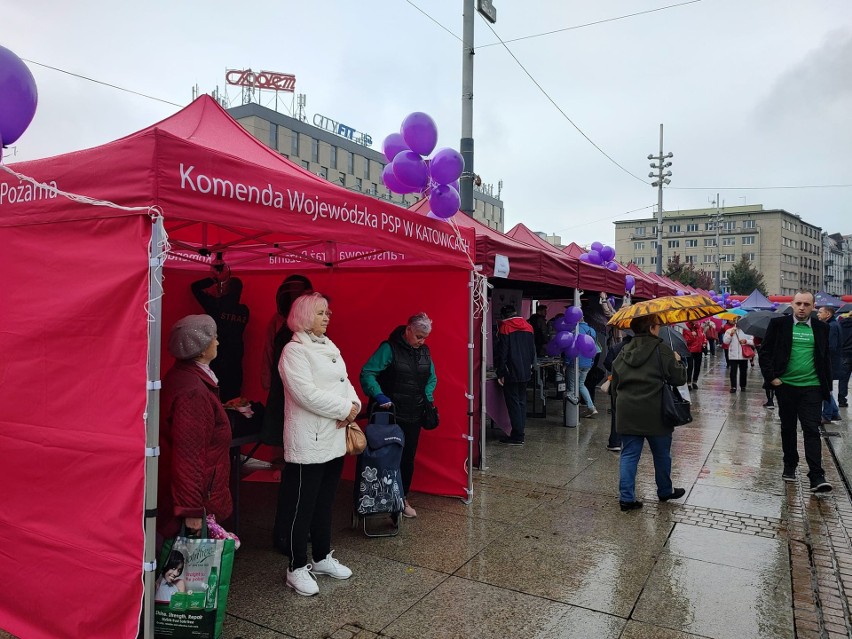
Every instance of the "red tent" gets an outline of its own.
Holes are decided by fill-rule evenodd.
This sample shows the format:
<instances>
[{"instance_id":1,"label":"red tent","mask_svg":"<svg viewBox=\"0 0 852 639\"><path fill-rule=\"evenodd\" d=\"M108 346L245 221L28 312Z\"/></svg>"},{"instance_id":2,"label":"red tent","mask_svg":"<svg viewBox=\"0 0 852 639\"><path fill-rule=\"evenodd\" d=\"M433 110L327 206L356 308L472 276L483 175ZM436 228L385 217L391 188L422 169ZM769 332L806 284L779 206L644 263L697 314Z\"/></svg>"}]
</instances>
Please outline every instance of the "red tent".
<instances>
[{"instance_id":1,"label":"red tent","mask_svg":"<svg viewBox=\"0 0 852 639\"><path fill-rule=\"evenodd\" d=\"M630 263L625 267L629 272L634 275L638 285L639 280L642 279L654 287L656 291L655 296L658 297L671 295L675 294L676 289L671 282L664 281L653 273L648 273L639 268L635 263Z\"/></svg>"},{"instance_id":2,"label":"red tent","mask_svg":"<svg viewBox=\"0 0 852 639\"><path fill-rule=\"evenodd\" d=\"M613 272L602 266L580 261L580 280L585 284L584 289L624 295L625 290L625 277L627 273L621 271ZM579 256L586 252L583 248L572 242L562 249L565 253L579 260Z\"/></svg>"},{"instance_id":3,"label":"red tent","mask_svg":"<svg viewBox=\"0 0 852 639\"><path fill-rule=\"evenodd\" d=\"M415 312L425 309L435 322L430 342L439 378L435 401L441 406L442 426L420 438L415 490L469 497L470 420L470 282L474 236L469 228L459 230L372 198L337 187L291 163L250 136L211 99L203 96L174 116L138 133L99 147L12 166L0 172L0 267L10 276L0 291L0 307L6 311L0 339L0 482L5 490L0 522L0 581L14 585L15 596L0 597L0 627L22 637L135 637L145 588L152 596L153 572L143 572L143 561L153 561L153 515L145 516L156 474L158 382L171 360L162 350L160 337L180 315L201 312L189 292L189 282L208 275L211 261L218 252L245 283L243 300L253 311L246 333L244 396L264 400L259 390L260 359L267 319L274 313L274 291L288 272L308 270L316 289L329 293L335 313L330 335L341 348L354 380L364 361L393 328Z\"/></svg>"}]
</instances>

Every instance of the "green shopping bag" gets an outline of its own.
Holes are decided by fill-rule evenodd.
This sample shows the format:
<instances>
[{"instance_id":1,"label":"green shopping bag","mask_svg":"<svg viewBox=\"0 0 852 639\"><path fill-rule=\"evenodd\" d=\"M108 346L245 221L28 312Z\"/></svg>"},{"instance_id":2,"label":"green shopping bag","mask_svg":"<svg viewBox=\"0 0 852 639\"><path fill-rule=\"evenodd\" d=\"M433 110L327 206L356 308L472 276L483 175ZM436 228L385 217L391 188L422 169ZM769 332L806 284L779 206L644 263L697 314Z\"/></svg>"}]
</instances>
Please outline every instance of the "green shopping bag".
<instances>
[{"instance_id":1,"label":"green shopping bag","mask_svg":"<svg viewBox=\"0 0 852 639\"><path fill-rule=\"evenodd\" d=\"M188 537L183 533L165 542L161 552L155 589L154 629L156 638L193 639L217 639L221 636L232 569L235 546L233 539L208 539L205 521L200 538Z\"/></svg>"}]
</instances>

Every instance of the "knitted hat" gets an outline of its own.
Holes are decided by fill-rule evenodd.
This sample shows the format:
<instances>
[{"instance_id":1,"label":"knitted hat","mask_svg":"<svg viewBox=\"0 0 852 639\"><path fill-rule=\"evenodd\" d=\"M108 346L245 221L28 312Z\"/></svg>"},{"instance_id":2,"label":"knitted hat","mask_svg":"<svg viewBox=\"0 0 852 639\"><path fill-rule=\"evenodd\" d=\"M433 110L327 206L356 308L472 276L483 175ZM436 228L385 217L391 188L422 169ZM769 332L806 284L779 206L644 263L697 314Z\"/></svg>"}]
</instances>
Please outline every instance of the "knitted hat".
<instances>
[{"instance_id":1,"label":"knitted hat","mask_svg":"<svg viewBox=\"0 0 852 639\"><path fill-rule=\"evenodd\" d=\"M217 335L217 331L215 321L211 316L199 314L185 316L174 324L170 332L168 348L170 352L176 359L183 360L193 359L205 351Z\"/></svg>"}]
</instances>

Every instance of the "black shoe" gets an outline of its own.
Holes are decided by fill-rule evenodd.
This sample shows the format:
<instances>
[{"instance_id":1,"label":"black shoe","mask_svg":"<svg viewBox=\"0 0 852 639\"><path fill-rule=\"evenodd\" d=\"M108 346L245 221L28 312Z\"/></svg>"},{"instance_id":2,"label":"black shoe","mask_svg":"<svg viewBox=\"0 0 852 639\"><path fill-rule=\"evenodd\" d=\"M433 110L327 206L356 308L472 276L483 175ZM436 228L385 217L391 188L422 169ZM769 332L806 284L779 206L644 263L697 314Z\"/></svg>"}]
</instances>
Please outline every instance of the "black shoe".
<instances>
[{"instance_id":1,"label":"black shoe","mask_svg":"<svg viewBox=\"0 0 852 639\"><path fill-rule=\"evenodd\" d=\"M499 442L506 445L515 446L520 446L524 445L524 441L507 436L500 438Z\"/></svg>"},{"instance_id":2,"label":"black shoe","mask_svg":"<svg viewBox=\"0 0 852 639\"><path fill-rule=\"evenodd\" d=\"M624 512L643 508L643 503L639 501L634 501L630 502L620 501L620 511Z\"/></svg>"},{"instance_id":3,"label":"black shoe","mask_svg":"<svg viewBox=\"0 0 852 639\"><path fill-rule=\"evenodd\" d=\"M736 393L736 388L731 388L729 392L733 394L734 393Z\"/></svg>"},{"instance_id":4,"label":"black shoe","mask_svg":"<svg viewBox=\"0 0 852 639\"><path fill-rule=\"evenodd\" d=\"M796 473L795 469L792 470L784 470L782 476L783 481L788 482L796 482Z\"/></svg>"},{"instance_id":5,"label":"black shoe","mask_svg":"<svg viewBox=\"0 0 852 639\"><path fill-rule=\"evenodd\" d=\"M741 387L740 390L741 392L745 392L746 391L746 387Z\"/></svg>"},{"instance_id":6,"label":"black shoe","mask_svg":"<svg viewBox=\"0 0 852 639\"><path fill-rule=\"evenodd\" d=\"M839 402L838 405L838 407L842 407L843 408L848 407L848 403L846 402Z\"/></svg>"},{"instance_id":7,"label":"black shoe","mask_svg":"<svg viewBox=\"0 0 852 639\"><path fill-rule=\"evenodd\" d=\"M763 407L770 409L774 409L776 407L771 399L763 404Z\"/></svg>"},{"instance_id":8,"label":"black shoe","mask_svg":"<svg viewBox=\"0 0 852 639\"><path fill-rule=\"evenodd\" d=\"M832 485L823 479L823 480L816 482L812 482L810 490L814 493L824 493L831 492L833 489Z\"/></svg>"},{"instance_id":9,"label":"black shoe","mask_svg":"<svg viewBox=\"0 0 852 639\"><path fill-rule=\"evenodd\" d=\"M659 497L659 501L664 502L671 500L679 499L683 497L686 492L684 488L674 488L672 493L669 496Z\"/></svg>"}]
</instances>

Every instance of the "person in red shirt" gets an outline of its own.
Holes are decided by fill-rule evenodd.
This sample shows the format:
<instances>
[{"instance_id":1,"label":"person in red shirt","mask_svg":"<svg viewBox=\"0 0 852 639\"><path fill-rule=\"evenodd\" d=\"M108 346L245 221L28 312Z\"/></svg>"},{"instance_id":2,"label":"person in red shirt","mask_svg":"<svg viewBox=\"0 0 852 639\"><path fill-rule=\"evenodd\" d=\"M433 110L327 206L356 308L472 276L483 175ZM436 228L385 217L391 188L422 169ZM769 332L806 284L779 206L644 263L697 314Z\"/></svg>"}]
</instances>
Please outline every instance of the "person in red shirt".
<instances>
[{"instance_id":1,"label":"person in red shirt","mask_svg":"<svg viewBox=\"0 0 852 639\"><path fill-rule=\"evenodd\" d=\"M703 325L705 337L706 337L710 355L715 357L716 351L716 345L718 338L718 331L716 325L712 320L706 320Z\"/></svg>"},{"instance_id":2,"label":"person in red shirt","mask_svg":"<svg viewBox=\"0 0 852 639\"><path fill-rule=\"evenodd\" d=\"M724 343L722 340L721 345L724 352L726 368L730 365L729 358L729 345ZM724 333L733 328L735 328L735 324L729 321L726 321L718 335L724 335Z\"/></svg>"},{"instance_id":3,"label":"person in red shirt","mask_svg":"<svg viewBox=\"0 0 852 639\"><path fill-rule=\"evenodd\" d=\"M699 325L695 322L690 321L686 323L686 327L682 333L691 356L687 362L687 386L692 389L698 389L697 383L701 369L703 350L707 340L703 331Z\"/></svg>"}]
</instances>

